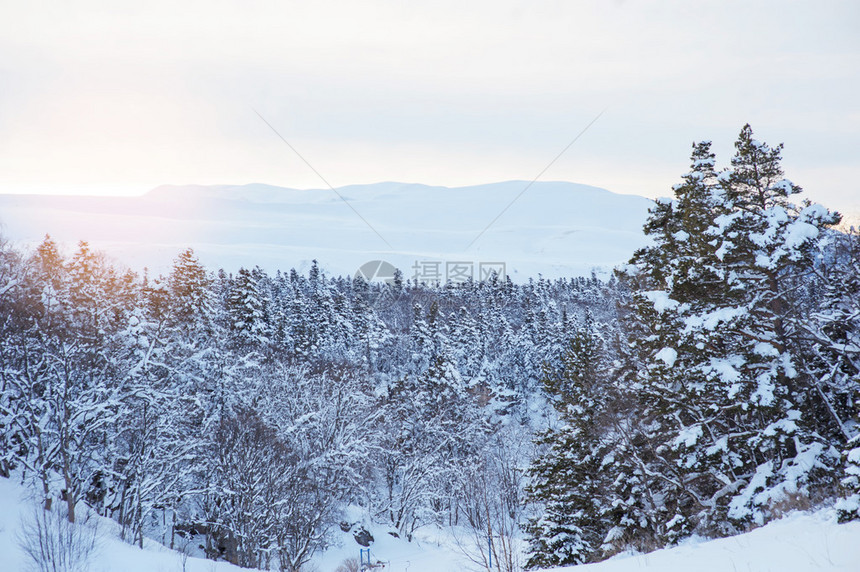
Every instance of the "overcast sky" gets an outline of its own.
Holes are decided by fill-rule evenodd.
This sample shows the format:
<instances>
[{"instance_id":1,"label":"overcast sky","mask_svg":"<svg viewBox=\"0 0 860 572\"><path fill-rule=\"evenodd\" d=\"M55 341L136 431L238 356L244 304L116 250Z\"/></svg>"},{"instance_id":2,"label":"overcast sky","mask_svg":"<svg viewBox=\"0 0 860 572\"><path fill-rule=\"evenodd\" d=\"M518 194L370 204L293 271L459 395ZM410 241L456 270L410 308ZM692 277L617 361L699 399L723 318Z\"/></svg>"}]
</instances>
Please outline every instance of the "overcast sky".
<instances>
[{"instance_id":1,"label":"overcast sky","mask_svg":"<svg viewBox=\"0 0 860 572\"><path fill-rule=\"evenodd\" d=\"M606 112L541 178L545 180L568 180L651 197L665 195L686 169L693 140L712 139L719 163L727 165L737 133L748 121L761 141L785 143L784 164L788 177L805 188L813 198L840 209L860 209L860 2L733 2L559 1L289 2L147 0L122 9L119 2L0 2L0 192L83 192L91 194L140 194L160 184L236 184L259 182L302 188L325 186L254 113L259 112L334 186L391 180L453 186L535 177L601 110Z\"/></svg>"}]
</instances>

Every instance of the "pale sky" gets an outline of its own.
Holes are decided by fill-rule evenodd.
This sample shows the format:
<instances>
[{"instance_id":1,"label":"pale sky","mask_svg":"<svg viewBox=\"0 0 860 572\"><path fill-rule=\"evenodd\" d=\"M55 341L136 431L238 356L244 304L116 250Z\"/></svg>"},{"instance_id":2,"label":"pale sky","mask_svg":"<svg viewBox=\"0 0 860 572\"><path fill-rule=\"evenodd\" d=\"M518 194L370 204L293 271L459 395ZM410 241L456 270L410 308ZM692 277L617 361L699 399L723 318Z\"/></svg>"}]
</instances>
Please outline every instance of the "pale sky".
<instances>
[{"instance_id":1,"label":"pale sky","mask_svg":"<svg viewBox=\"0 0 860 572\"><path fill-rule=\"evenodd\" d=\"M0 1L0 192L141 194L160 184L239 184L257 182L300 188L325 186L254 113L259 112L334 186L391 180L456 186L514 179L532 180L601 110L606 112L543 176L541 180L564 180L653 197L664 195L686 170L692 141L713 139L719 165L728 165L733 142L744 123L751 123L758 139L774 144L785 142L784 165L788 177L805 188L812 198L842 210L860 210L860 1L760 2L541 1L313 2L196 1L96 2Z\"/></svg>"}]
</instances>

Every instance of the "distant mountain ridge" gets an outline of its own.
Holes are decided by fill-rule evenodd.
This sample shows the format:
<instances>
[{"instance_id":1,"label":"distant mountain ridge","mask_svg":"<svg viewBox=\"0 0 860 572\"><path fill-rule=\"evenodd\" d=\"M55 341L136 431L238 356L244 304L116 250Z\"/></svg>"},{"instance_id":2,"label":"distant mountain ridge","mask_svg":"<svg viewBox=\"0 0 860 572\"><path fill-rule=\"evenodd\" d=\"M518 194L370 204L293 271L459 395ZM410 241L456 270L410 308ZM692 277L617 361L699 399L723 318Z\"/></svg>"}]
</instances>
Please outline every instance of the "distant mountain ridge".
<instances>
[{"instance_id":1,"label":"distant mountain ridge","mask_svg":"<svg viewBox=\"0 0 860 572\"><path fill-rule=\"evenodd\" d=\"M511 181L463 187L444 187L392 182L346 186L336 189L294 189L263 184L159 186L141 197L101 197L29 195L0 195L0 222L9 240L36 244L48 233L65 244L84 240L134 268L148 267L155 273L166 272L180 250L191 245L209 267L230 270L258 265L270 271L307 268L315 258L329 274L352 275L365 261L379 259L393 263L408 279L419 261L438 262L442 268L453 262L472 263L476 269L481 262L504 263L506 273L518 282L539 275L554 277L598 273L606 275L613 265L626 261L635 249L647 243L641 229L652 201L643 197L615 194L602 188L563 182ZM496 221L490 224L519 194L519 198Z\"/></svg>"}]
</instances>

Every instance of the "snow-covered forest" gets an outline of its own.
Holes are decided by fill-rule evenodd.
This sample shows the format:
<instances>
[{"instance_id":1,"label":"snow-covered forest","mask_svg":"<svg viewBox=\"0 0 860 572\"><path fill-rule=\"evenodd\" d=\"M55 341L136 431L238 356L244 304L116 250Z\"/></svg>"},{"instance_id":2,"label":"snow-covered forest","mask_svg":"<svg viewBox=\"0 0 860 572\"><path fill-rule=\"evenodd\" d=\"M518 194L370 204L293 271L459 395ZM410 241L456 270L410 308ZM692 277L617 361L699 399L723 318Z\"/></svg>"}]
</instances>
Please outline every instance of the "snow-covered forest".
<instances>
[{"instance_id":1,"label":"snow-covered forest","mask_svg":"<svg viewBox=\"0 0 860 572\"><path fill-rule=\"evenodd\" d=\"M142 545L148 536L172 548L192 540L206 557L248 567L297 572L328 544L335 529L362 533L348 517L358 512L407 541L423 526L456 527L490 543L485 568L510 571L598 561L628 550L647 551L675 544L691 536L720 537L743 532L792 511L835 503L844 521L860 517L860 237L831 229L840 217L819 205L793 202L801 189L783 177L780 147L757 142L747 125L738 138L729 166L719 168L707 142L694 145L689 171L674 188L674 199L657 201L644 228L653 245L640 250L609 282L592 277L514 283L500 278L462 284L418 284L400 277L385 285L323 274L315 265L306 276L293 271L270 274L252 265L233 274L201 266L191 248L179 254L169 275L151 276L126 270L81 243L69 256L49 237L32 251L4 242L0 257L0 475L25 482L39 494L43 508L74 517L80 504L116 521L126 541Z\"/></svg>"}]
</instances>

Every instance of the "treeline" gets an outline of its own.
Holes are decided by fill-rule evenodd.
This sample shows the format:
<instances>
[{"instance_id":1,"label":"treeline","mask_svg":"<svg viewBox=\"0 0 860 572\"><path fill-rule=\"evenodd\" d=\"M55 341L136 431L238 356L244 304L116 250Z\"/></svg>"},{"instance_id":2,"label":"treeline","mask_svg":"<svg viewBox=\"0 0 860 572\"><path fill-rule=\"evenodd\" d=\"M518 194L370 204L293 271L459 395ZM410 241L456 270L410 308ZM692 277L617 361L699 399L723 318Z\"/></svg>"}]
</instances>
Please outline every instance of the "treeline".
<instances>
[{"instance_id":1,"label":"treeline","mask_svg":"<svg viewBox=\"0 0 860 572\"><path fill-rule=\"evenodd\" d=\"M71 519L79 502L120 523L126 540L141 543L149 535L172 547L200 544L208 556L247 566L296 571L327 543L332 527L343 524L343 508L355 504L396 533L409 538L417 527L430 523L463 525L484 534L488 525L512 533L522 519L524 470L533 456L532 426L549 423L539 387L543 364L559 360L572 324L587 312L606 320L615 314L614 285L591 279L536 281L520 286L504 280L430 287L396 279L389 285L326 276L314 265L307 276L242 269L234 275L208 272L189 249L180 254L168 276L153 278L122 270L83 243L67 258L49 237L31 253L3 245L0 253L0 474L24 477L41 494L46 510L61 504Z\"/></svg>"}]
</instances>

